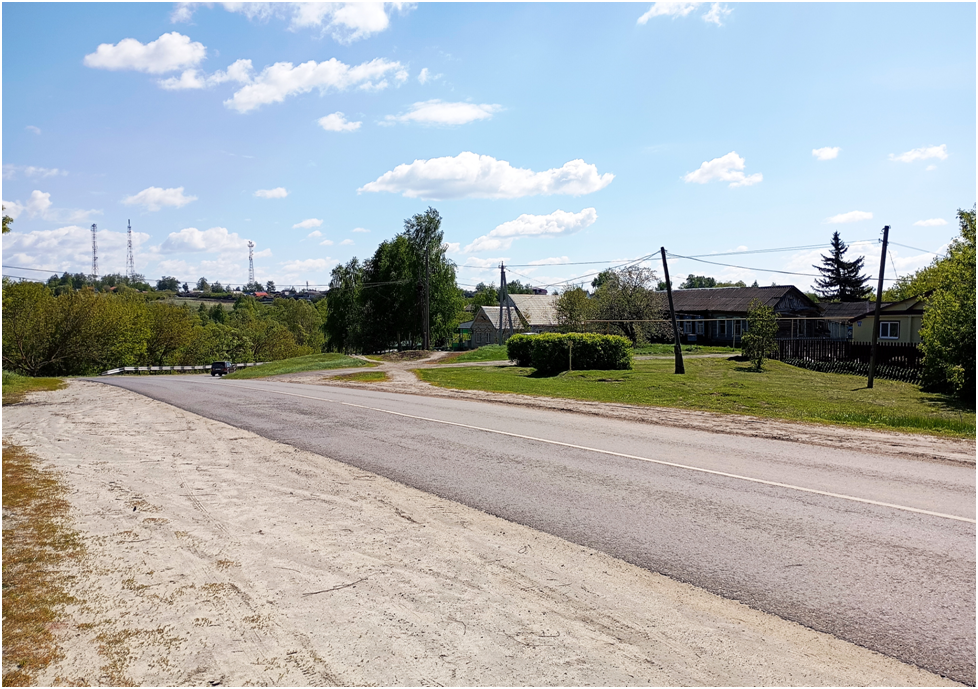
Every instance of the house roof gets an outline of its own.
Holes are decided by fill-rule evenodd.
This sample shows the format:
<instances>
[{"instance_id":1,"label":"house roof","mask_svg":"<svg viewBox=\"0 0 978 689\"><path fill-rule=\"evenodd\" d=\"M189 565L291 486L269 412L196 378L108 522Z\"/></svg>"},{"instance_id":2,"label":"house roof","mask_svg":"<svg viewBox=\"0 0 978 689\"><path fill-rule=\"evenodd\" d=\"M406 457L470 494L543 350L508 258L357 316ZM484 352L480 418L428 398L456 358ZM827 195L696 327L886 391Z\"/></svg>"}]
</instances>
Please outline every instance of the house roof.
<instances>
[{"instance_id":1,"label":"house roof","mask_svg":"<svg viewBox=\"0 0 978 689\"><path fill-rule=\"evenodd\" d=\"M511 326L514 331L524 330L524 326L523 322L517 309L508 306L503 308L503 328L508 331ZM481 320L480 316L484 316L495 328L499 329L500 317L500 307L496 306L481 306L476 316L473 321Z\"/></svg>"},{"instance_id":2,"label":"house roof","mask_svg":"<svg viewBox=\"0 0 978 689\"><path fill-rule=\"evenodd\" d=\"M867 300L853 302L823 303L818 304L825 318L841 319L858 318L873 312L875 308L875 302Z\"/></svg>"},{"instance_id":3,"label":"house roof","mask_svg":"<svg viewBox=\"0 0 978 689\"><path fill-rule=\"evenodd\" d=\"M673 301L676 312L704 311L713 312L738 312L747 313L753 300L775 309L781 300L790 293L813 309L818 308L810 299L794 286L788 286L681 289L673 290Z\"/></svg>"},{"instance_id":4,"label":"house roof","mask_svg":"<svg viewBox=\"0 0 978 689\"><path fill-rule=\"evenodd\" d=\"M514 294L508 295L511 302L519 311L529 327L540 326L557 326L557 319L555 305L556 295L541 295Z\"/></svg>"}]
</instances>

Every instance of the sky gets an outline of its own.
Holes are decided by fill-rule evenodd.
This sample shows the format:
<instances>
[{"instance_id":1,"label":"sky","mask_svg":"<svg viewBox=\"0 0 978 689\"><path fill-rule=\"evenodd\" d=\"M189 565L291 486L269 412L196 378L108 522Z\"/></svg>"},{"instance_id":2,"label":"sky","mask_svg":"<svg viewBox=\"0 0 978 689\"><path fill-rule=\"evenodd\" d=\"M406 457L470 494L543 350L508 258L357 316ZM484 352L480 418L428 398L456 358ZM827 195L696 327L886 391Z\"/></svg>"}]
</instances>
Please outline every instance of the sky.
<instances>
[{"instance_id":1,"label":"sky","mask_svg":"<svg viewBox=\"0 0 978 689\"><path fill-rule=\"evenodd\" d=\"M152 282L164 275L240 286L248 277L248 241L253 241L256 279L285 286L326 285L336 264L371 256L379 243L400 233L405 219L435 207L462 287L498 280L500 262L507 263L507 277L553 290L590 282L595 271L644 256L661 277L660 246L667 249L674 284L689 274L810 289L816 264L837 230L874 277L879 266L881 228L890 225L887 281L925 266L958 234L956 210L976 203L976 5L972 3L390 3L378 4L208 3L3 3L2 7L2 199L14 230L3 237L3 274L47 279L47 271L92 272L91 224L97 224L100 274L125 273L127 224L131 222L136 270Z\"/></svg>"}]
</instances>

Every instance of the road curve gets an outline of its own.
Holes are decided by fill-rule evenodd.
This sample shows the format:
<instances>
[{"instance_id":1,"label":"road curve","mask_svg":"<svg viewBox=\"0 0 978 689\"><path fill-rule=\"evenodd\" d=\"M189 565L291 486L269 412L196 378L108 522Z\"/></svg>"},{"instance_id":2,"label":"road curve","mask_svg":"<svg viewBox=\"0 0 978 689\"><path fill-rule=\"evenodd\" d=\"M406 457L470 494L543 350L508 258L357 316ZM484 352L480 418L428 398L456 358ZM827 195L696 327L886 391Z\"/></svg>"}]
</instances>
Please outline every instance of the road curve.
<instances>
[{"instance_id":1,"label":"road curve","mask_svg":"<svg viewBox=\"0 0 978 689\"><path fill-rule=\"evenodd\" d=\"M255 380L233 381L194 376L100 380L297 447L323 455L589 547L968 684L975 684L975 468L766 440L477 402Z\"/></svg>"}]
</instances>

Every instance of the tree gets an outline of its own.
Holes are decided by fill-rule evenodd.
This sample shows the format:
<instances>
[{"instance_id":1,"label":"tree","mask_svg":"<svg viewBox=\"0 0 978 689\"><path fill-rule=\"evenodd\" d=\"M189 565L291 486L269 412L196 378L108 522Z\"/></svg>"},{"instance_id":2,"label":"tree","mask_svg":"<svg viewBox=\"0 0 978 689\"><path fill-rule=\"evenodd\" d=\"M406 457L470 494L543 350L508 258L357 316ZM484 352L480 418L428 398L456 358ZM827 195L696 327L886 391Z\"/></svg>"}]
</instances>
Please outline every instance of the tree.
<instances>
[{"instance_id":1,"label":"tree","mask_svg":"<svg viewBox=\"0 0 978 689\"><path fill-rule=\"evenodd\" d=\"M4 213L2 217L2 234L8 233L11 229L10 225L13 223L14 219L6 214ZM5 211L5 206L1 209Z\"/></svg>"},{"instance_id":2,"label":"tree","mask_svg":"<svg viewBox=\"0 0 978 689\"><path fill-rule=\"evenodd\" d=\"M159 291L177 291L179 288L179 282L177 278L170 276L164 276L159 280L157 281L156 288ZM184 291L187 291L186 284L184 286Z\"/></svg>"},{"instance_id":3,"label":"tree","mask_svg":"<svg viewBox=\"0 0 978 689\"><path fill-rule=\"evenodd\" d=\"M555 309L558 322L563 332L585 332L587 328L586 321L590 320L594 311L594 304L585 290L580 287L575 287L564 291L558 296L555 303Z\"/></svg>"},{"instance_id":4,"label":"tree","mask_svg":"<svg viewBox=\"0 0 978 689\"><path fill-rule=\"evenodd\" d=\"M832 237L829 255L822 255L822 266L813 266L824 276L815 280L815 291L823 300L830 301L853 302L867 298L873 291L866 284L870 277L862 274L864 258L860 257L852 261L846 261L844 257L849 248L841 239L837 230Z\"/></svg>"},{"instance_id":5,"label":"tree","mask_svg":"<svg viewBox=\"0 0 978 689\"><path fill-rule=\"evenodd\" d=\"M749 304L747 330L742 339L743 355L750 360L755 371L762 371L764 359L777 352L776 336L778 328L777 317L772 307L764 305L756 299Z\"/></svg>"},{"instance_id":6,"label":"tree","mask_svg":"<svg viewBox=\"0 0 978 689\"><path fill-rule=\"evenodd\" d=\"M149 364L158 366L176 363L178 352L192 342L192 336L196 319L190 310L183 305L178 305L160 301L147 303L149 334L146 344L146 357Z\"/></svg>"},{"instance_id":7,"label":"tree","mask_svg":"<svg viewBox=\"0 0 978 689\"><path fill-rule=\"evenodd\" d=\"M713 288L717 286L717 282L715 278L704 276L688 275L686 279L679 287L679 289Z\"/></svg>"},{"instance_id":8,"label":"tree","mask_svg":"<svg viewBox=\"0 0 978 689\"><path fill-rule=\"evenodd\" d=\"M310 353L318 353L322 351L324 340L322 329L322 321L319 313L313 305L307 301L299 299L290 299L276 298L270 310L272 318L286 327L292 335L298 347L308 349Z\"/></svg>"},{"instance_id":9,"label":"tree","mask_svg":"<svg viewBox=\"0 0 978 689\"><path fill-rule=\"evenodd\" d=\"M595 320L620 321L609 325L608 329L614 334L622 334L636 344L653 339L668 338L668 331L664 323L655 322L664 318L664 301L662 295L651 288L657 281L656 273L652 269L639 266L630 266L616 270L604 271L599 277L603 277L595 293Z\"/></svg>"},{"instance_id":10,"label":"tree","mask_svg":"<svg viewBox=\"0 0 978 689\"><path fill-rule=\"evenodd\" d=\"M201 292L205 292L205 293L210 291L210 287L208 281L203 277L198 279L196 286L196 290Z\"/></svg>"},{"instance_id":11,"label":"tree","mask_svg":"<svg viewBox=\"0 0 978 689\"><path fill-rule=\"evenodd\" d=\"M533 294L533 287L529 284L522 284L519 280L515 280L507 283L507 294Z\"/></svg>"},{"instance_id":12,"label":"tree","mask_svg":"<svg viewBox=\"0 0 978 689\"><path fill-rule=\"evenodd\" d=\"M275 281L269 280L266 285L266 291L270 293L275 292L276 290L276 286L274 282Z\"/></svg>"},{"instance_id":13,"label":"tree","mask_svg":"<svg viewBox=\"0 0 978 689\"><path fill-rule=\"evenodd\" d=\"M475 293L470 302L474 307L499 305L499 297L497 288L493 285L488 285L482 282L476 286Z\"/></svg>"},{"instance_id":14,"label":"tree","mask_svg":"<svg viewBox=\"0 0 978 689\"><path fill-rule=\"evenodd\" d=\"M922 385L924 389L950 393L973 406L975 402L976 380L976 248L975 207L969 211L959 209L957 214L961 236L952 241L946 257L939 258L921 272L925 274L916 282L920 286L933 286L920 332L923 360Z\"/></svg>"}]
</instances>

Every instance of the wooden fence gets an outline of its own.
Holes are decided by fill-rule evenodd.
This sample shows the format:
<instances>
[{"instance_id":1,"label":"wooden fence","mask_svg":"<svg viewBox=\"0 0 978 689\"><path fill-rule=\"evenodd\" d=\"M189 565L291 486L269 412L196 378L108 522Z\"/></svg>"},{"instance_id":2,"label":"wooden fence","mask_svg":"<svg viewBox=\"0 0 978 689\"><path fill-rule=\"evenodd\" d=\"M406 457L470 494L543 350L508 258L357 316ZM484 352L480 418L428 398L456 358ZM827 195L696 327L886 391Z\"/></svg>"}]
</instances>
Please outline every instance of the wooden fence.
<instances>
[{"instance_id":1,"label":"wooden fence","mask_svg":"<svg viewBox=\"0 0 978 689\"><path fill-rule=\"evenodd\" d=\"M791 365L821 372L842 373L863 376L868 375L872 343L817 339L788 339L778 340L778 359ZM920 383L922 367L922 354L918 344L878 342L876 377L914 383Z\"/></svg>"}]
</instances>

